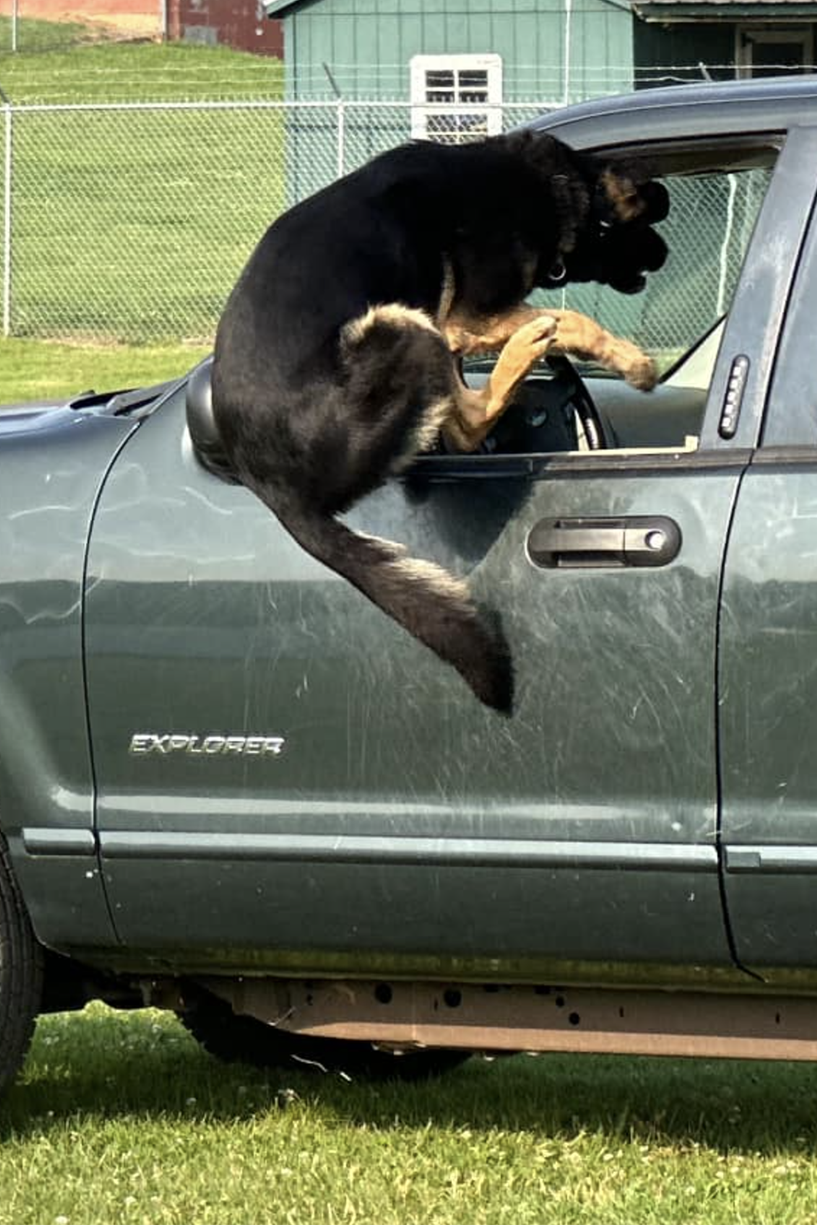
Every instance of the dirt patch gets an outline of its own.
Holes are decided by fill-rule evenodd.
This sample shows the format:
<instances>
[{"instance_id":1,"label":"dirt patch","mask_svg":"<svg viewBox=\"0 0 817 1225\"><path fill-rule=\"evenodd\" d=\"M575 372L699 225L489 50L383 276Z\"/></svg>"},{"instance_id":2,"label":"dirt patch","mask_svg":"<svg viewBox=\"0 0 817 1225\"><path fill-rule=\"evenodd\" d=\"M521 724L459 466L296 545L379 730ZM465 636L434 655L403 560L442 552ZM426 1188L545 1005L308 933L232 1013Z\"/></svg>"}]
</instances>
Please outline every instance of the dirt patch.
<instances>
[{"instance_id":1,"label":"dirt patch","mask_svg":"<svg viewBox=\"0 0 817 1225\"><path fill-rule=\"evenodd\" d=\"M153 0L77 0L20 0L18 15L22 20L35 19L60 23L78 23L99 31L100 35L114 35L131 38L156 38L162 34L159 5ZM12 0L0 0L0 16L11 16Z\"/></svg>"}]
</instances>

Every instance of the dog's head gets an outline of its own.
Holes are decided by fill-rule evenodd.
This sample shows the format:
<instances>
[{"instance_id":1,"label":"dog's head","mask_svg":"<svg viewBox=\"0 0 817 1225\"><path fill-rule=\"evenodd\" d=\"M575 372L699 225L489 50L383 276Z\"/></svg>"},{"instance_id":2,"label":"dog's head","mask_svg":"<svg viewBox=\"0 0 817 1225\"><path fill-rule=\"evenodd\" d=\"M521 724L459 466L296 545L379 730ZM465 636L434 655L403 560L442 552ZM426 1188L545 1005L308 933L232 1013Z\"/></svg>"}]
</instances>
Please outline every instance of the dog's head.
<instances>
[{"instance_id":1,"label":"dog's head","mask_svg":"<svg viewBox=\"0 0 817 1225\"><path fill-rule=\"evenodd\" d=\"M666 188L652 176L648 165L633 161L612 162L593 154L577 151L548 132L523 129L497 138L528 171L534 186L530 193L537 219L532 214L529 233L539 228L539 261L534 284L547 288L558 287L566 283L596 281L624 293L636 293L645 287L647 273L661 269L667 255L667 245L653 227L668 215L669 197ZM543 213L546 221L542 232Z\"/></svg>"},{"instance_id":2,"label":"dog's head","mask_svg":"<svg viewBox=\"0 0 817 1225\"><path fill-rule=\"evenodd\" d=\"M588 206L583 223L578 225L550 268L541 270L541 283L547 287L555 287L567 282L595 281L627 294L639 292L646 284L646 273L660 270L666 259L668 246L653 227L668 216L669 198L666 188L642 167L615 168L603 166L588 185Z\"/></svg>"}]
</instances>

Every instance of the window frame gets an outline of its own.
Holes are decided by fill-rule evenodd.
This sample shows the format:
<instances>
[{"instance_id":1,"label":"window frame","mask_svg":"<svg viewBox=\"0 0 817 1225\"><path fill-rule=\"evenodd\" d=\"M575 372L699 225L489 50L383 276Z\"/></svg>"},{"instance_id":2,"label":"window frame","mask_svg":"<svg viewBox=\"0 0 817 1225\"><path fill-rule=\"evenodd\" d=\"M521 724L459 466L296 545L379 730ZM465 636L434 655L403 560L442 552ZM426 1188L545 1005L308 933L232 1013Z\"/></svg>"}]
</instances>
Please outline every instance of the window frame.
<instances>
[{"instance_id":1,"label":"window frame","mask_svg":"<svg viewBox=\"0 0 817 1225\"><path fill-rule=\"evenodd\" d=\"M749 24L740 24L735 28L735 52L736 76L740 79L751 79L755 77L755 67L752 51L755 44L769 44L773 43L792 44L800 44L802 51L800 67L803 70L814 63L814 43L812 27L805 25L790 27L759 28Z\"/></svg>"},{"instance_id":2,"label":"window frame","mask_svg":"<svg viewBox=\"0 0 817 1225\"><path fill-rule=\"evenodd\" d=\"M410 60L411 139L437 140L441 143L462 143L501 133L503 129L503 89L502 56L492 53L415 55ZM457 119L471 116L478 121L484 119L484 127L477 126L470 132L452 132L453 139L447 139L448 133L436 135L430 129L429 119L440 118ZM452 87L453 101L439 102L430 97L429 74L450 72L453 76ZM462 81L462 75L469 73L485 73L486 100L477 102L463 98L469 89Z\"/></svg>"},{"instance_id":3,"label":"window frame","mask_svg":"<svg viewBox=\"0 0 817 1225\"><path fill-rule=\"evenodd\" d=\"M804 196L813 190L804 153L817 144L817 130L773 124L766 130L660 138L645 145L626 141L586 147L586 152L607 155L611 164L625 163L640 155L657 175L705 173L720 170L725 174L762 164L769 156L774 156L774 171L758 213L736 287L736 298L730 303L707 397L696 449L655 447L617 450L613 447L591 452L535 452L423 456L414 463L410 474L420 478L500 477L523 472L533 476L544 463L546 470L574 466L576 471L606 467L650 470L655 467L705 467L724 462L726 456L746 457L757 445L775 351L803 237L800 231L809 213L803 210ZM720 427L731 368L731 356L740 352L736 336L755 353L736 433L722 434ZM796 210L801 220L786 236L785 270L775 267L775 277L767 298L739 293L741 283L759 274L768 275L764 266L775 249L780 211ZM777 172L782 160L787 168L782 175Z\"/></svg>"}]
</instances>

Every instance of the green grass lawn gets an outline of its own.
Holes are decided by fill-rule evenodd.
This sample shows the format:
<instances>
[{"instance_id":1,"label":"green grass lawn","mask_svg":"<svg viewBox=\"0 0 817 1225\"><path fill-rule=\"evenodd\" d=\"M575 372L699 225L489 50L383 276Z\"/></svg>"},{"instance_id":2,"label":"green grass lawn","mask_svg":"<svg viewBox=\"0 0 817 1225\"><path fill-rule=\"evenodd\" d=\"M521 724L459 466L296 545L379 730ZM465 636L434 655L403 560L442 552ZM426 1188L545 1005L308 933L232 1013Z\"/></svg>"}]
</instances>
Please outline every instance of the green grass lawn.
<instances>
[{"instance_id":1,"label":"green grass lawn","mask_svg":"<svg viewBox=\"0 0 817 1225\"><path fill-rule=\"evenodd\" d=\"M17 28L17 53L30 52L40 52L58 48L62 49L100 37L88 25L75 21L55 22L27 17L24 10L18 13ZM11 51L13 37L11 16L0 16L0 57ZM0 87L4 87L3 79L6 68L5 58L2 58L3 76L0 76Z\"/></svg>"},{"instance_id":2,"label":"green grass lawn","mask_svg":"<svg viewBox=\"0 0 817 1225\"><path fill-rule=\"evenodd\" d=\"M285 167L285 121L281 110L246 110L15 111L12 199L11 335L82 339L97 337L130 342L181 341L208 344L228 292L256 241L283 206ZM3 88L16 102L237 99L279 100L282 74L279 62L215 47L98 45L63 52L8 56L0 77Z\"/></svg>"},{"instance_id":3,"label":"green grass lawn","mask_svg":"<svg viewBox=\"0 0 817 1225\"><path fill-rule=\"evenodd\" d=\"M817 1070L810 1066L562 1056L472 1062L437 1082L424 1085L374 1085L298 1070L261 1073L240 1065L221 1066L200 1051L173 1018L153 1012L127 1016L94 1006L83 1013L43 1019L22 1076L0 1105L0 1225L109 1225L132 1221L152 1225L284 1225L421 1225L812 1225L816 1222Z\"/></svg>"},{"instance_id":4,"label":"green grass lawn","mask_svg":"<svg viewBox=\"0 0 817 1225\"><path fill-rule=\"evenodd\" d=\"M99 346L95 345L82 346L12 338L0 341L0 405L42 398L47 400L67 398L87 389L103 390L146 385L181 375L205 355L208 347L179 345L128 346L120 345Z\"/></svg>"},{"instance_id":5,"label":"green grass lawn","mask_svg":"<svg viewBox=\"0 0 817 1225\"><path fill-rule=\"evenodd\" d=\"M29 114L16 124L14 260L13 273L13 334L84 338L98 336L141 342L163 338L207 342L229 291L255 242L282 206L283 124L280 112L145 111L134 114L95 112Z\"/></svg>"},{"instance_id":6,"label":"green grass lawn","mask_svg":"<svg viewBox=\"0 0 817 1225\"><path fill-rule=\"evenodd\" d=\"M72 47L67 45L72 37L81 39L84 27L34 21L22 28L36 30L38 43L53 48L2 56L0 85L10 100L16 104L255 98L281 99L283 72L281 61L227 48L174 44L107 42ZM0 50L10 46L8 20L0 17Z\"/></svg>"}]
</instances>

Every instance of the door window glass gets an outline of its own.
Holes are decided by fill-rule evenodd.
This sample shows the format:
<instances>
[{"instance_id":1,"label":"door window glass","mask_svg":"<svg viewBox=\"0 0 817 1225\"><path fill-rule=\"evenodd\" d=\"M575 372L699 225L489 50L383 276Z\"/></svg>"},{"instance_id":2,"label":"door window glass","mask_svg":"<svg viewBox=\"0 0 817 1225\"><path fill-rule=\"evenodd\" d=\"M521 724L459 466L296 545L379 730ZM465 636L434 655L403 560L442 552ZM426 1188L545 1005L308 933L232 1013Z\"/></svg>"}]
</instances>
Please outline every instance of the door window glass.
<instances>
[{"instance_id":1,"label":"door window glass","mask_svg":"<svg viewBox=\"0 0 817 1225\"><path fill-rule=\"evenodd\" d=\"M536 291L529 300L543 309L561 307L585 313L614 334L631 340L652 357L659 372L659 386L648 396L629 387L620 377L585 360L573 362L598 410L607 449L694 449L697 445L724 322L730 308L781 142L767 136L761 141L732 141L729 147L707 144L660 150L653 159L654 171L670 192L670 213L657 227L668 246L667 263L649 276L643 292L629 296L595 284L570 284L561 291ZM521 393L523 408L509 410L483 448L498 453L587 449L587 438L571 419L563 429L565 403L570 414L570 384L558 375L544 362L533 371ZM493 363L482 359L466 368L471 380L485 378Z\"/></svg>"},{"instance_id":2,"label":"door window glass","mask_svg":"<svg viewBox=\"0 0 817 1225\"><path fill-rule=\"evenodd\" d=\"M602 286L568 286L563 295L565 306L589 314L612 331L631 339L652 356L663 373L669 370L704 337L729 310L754 227L772 172L771 164L739 169L712 169L690 174L665 175L662 179L670 194L670 215L657 227L668 246L667 262L659 272L648 275L648 285L641 294L626 296ZM542 294L538 300L544 307L551 295Z\"/></svg>"}]
</instances>

